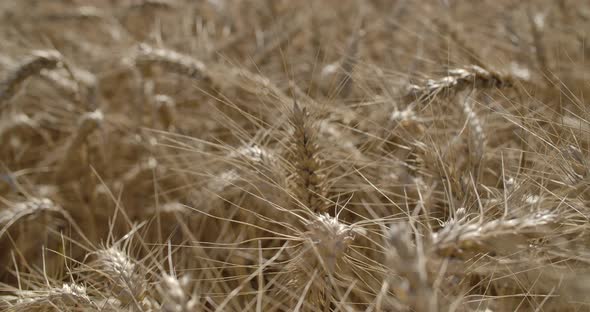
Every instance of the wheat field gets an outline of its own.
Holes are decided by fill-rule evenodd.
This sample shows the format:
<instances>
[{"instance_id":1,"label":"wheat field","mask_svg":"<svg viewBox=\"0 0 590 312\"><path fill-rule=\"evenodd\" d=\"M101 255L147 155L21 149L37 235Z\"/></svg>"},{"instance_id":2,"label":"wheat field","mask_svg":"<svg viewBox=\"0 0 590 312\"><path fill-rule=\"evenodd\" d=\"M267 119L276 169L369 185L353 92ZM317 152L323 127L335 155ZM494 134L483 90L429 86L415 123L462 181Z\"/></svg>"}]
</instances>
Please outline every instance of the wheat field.
<instances>
[{"instance_id":1,"label":"wheat field","mask_svg":"<svg viewBox=\"0 0 590 312\"><path fill-rule=\"evenodd\" d=\"M337 0L0 0L0 311L414 311L419 312L590 311L590 111L585 101L590 90L589 63L590 2L579 0L483 0L477 1Z\"/></svg>"}]
</instances>

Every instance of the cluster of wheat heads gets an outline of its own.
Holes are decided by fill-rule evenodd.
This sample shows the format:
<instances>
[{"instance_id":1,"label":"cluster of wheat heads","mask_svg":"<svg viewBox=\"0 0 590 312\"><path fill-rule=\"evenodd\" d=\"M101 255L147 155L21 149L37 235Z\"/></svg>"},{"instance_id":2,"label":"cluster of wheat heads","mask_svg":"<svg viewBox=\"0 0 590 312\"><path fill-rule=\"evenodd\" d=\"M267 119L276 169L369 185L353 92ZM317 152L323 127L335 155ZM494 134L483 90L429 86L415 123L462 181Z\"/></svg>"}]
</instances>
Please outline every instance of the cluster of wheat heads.
<instances>
[{"instance_id":1,"label":"cluster of wheat heads","mask_svg":"<svg viewBox=\"0 0 590 312\"><path fill-rule=\"evenodd\" d=\"M587 31L590 27L590 5L580 0L433 1L149 0L100 1L96 0L0 1L0 311L21 311L579 311L590 310L590 233L587 229L590 213L590 116L585 101L589 89Z\"/></svg>"}]
</instances>

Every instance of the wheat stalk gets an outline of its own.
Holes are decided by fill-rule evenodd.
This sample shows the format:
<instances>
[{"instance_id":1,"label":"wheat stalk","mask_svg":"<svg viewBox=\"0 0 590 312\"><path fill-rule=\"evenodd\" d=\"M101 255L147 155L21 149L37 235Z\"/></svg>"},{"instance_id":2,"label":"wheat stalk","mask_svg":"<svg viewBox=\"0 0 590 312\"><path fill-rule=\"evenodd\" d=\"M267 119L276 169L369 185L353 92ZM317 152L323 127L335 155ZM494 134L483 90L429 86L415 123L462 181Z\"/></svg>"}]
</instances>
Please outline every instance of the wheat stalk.
<instances>
[{"instance_id":1,"label":"wheat stalk","mask_svg":"<svg viewBox=\"0 0 590 312\"><path fill-rule=\"evenodd\" d=\"M436 25L440 28L442 34L448 35L451 40L466 54L469 63L473 64L481 68L487 68L483 61L470 43L462 36L460 31L455 26L451 21L444 21L439 18L433 20Z\"/></svg>"},{"instance_id":2,"label":"wheat stalk","mask_svg":"<svg viewBox=\"0 0 590 312\"><path fill-rule=\"evenodd\" d=\"M286 43L291 40L300 33L301 33L303 29L303 24L307 21L299 20L290 21L288 26L285 30L280 32L280 33L277 37L273 39L252 57L252 63L257 66L260 66L267 62L270 57L272 53L281 48Z\"/></svg>"},{"instance_id":3,"label":"wheat stalk","mask_svg":"<svg viewBox=\"0 0 590 312\"><path fill-rule=\"evenodd\" d=\"M547 82L548 86L552 86L553 84L552 80L550 75L552 75L544 43L543 42L543 21L544 17L540 14L532 14L534 13L528 9L527 15L529 22L535 50L535 58L541 72L545 81Z\"/></svg>"},{"instance_id":4,"label":"wheat stalk","mask_svg":"<svg viewBox=\"0 0 590 312\"><path fill-rule=\"evenodd\" d=\"M131 11L138 11L150 9L172 9L176 6L174 1L166 0L141 0L143 1L136 2L126 7L125 10L128 14L130 10Z\"/></svg>"},{"instance_id":5,"label":"wheat stalk","mask_svg":"<svg viewBox=\"0 0 590 312\"><path fill-rule=\"evenodd\" d=\"M148 159L140 162L132 167L123 174L114 184L114 189L118 190L122 190L126 186L135 186L140 183L145 174L150 174L155 170L159 168L157 160L153 157L149 157Z\"/></svg>"},{"instance_id":6,"label":"wheat stalk","mask_svg":"<svg viewBox=\"0 0 590 312\"><path fill-rule=\"evenodd\" d=\"M338 95L345 99L349 95L352 89L352 77L355 66L358 61L359 47L362 39L365 35L365 32L361 27L350 36L344 56L336 62L327 65L322 68L320 77L322 81L320 84L322 85L326 92L331 90L326 90L332 86L335 74L339 73L336 86Z\"/></svg>"}]
</instances>

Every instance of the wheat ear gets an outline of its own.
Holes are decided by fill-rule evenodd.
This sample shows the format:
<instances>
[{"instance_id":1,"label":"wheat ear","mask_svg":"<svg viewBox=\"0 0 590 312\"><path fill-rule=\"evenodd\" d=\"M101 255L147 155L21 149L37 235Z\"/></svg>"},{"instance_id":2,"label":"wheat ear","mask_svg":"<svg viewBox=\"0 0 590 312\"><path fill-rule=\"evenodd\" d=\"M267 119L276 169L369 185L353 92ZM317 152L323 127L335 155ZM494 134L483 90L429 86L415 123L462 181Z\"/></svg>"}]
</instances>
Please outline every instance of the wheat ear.
<instances>
[{"instance_id":1,"label":"wheat ear","mask_svg":"<svg viewBox=\"0 0 590 312\"><path fill-rule=\"evenodd\" d=\"M82 6L70 11L62 12L55 14L45 15L41 18L54 21L60 21L64 20L73 21L94 21L104 19L106 18L106 14L98 8L90 6Z\"/></svg>"},{"instance_id":2,"label":"wheat ear","mask_svg":"<svg viewBox=\"0 0 590 312\"><path fill-rule=\"evenodd\" d=\"M88 265L89 267L106 278L111 292L120 302L124 306L130 306L140 307L146 293L147 283L143 275L140 274L140 268L134 261L118 248L113 246L109 248L100 250L95 253L96 259Z\"/></svg>"},{"instance_id":3,"label":"wheat ear","mask_svg":"<svg viewBox=\"0 0 590 312\"><path fill-rule=\"evenodd\" d=\"M291 124L293 128L292 141L292 145L290 148L290 160L294 166L294 170L291 177L293 183L292 187L299 201L314 212L324 212L328 207L328 203L326 199L327 194L326 177L321 171L322 167L322 160L320 156L320 151L316 142L317 129L315 128L305 107L301 108L295 102L291 116Z\"/></svg>"},{"instance_id":4,"label":"wheat ear","mask_svg":"<svg viewBox=\"0 0 590 312\"><path fill-rule=\"evenodd\" d=\"M62 159L57 171L58 176L67 173L69 170L72 162L76 162L80 154L80 148L84 145L88 138L102 123L104 116L100 110L95 110L97 111L85 113L79 118L77 130L73 133L68 142L65 149L65 157Z\"/></svg>"},{"instance_id":5,"label":"wheat ear","mask_svg":"<svg viewBox=\"0 0 590 312\"><path fill-rule=\"evenodd\" d=\"M38 129L38 122L27 115L22 113L19 114L11 115L10 114L9 119L0 120L0 142L9 142L9 138L14 135L22 134L24 129L29 128L34 129Z\"/></svg>"},{"instance_id":6,"label":"wheat ear","mask_svg":"<svg viewBox=\"0 0 590 312\"><path fill-rule=\"evenodd\" d=\"M206 78L209 76L206 65L202 62L189 56L167 49L155 48L145 44L140 44L133 58L133 61L135 65L141 68L150 67L155 65L160 66L168 71L182 75L189 78L198 79Z\"/></svg>"},{"instance_id":7,"label":"wheat ear","mask_svg":"<svg viewBox=\"0 0 590 312\"><path fill-rule=\"evenodd\" d=\"M63 284L61 288L52 288L48 290L38 291L18 291L19 296L11 297L8 301L9 306L2 311L52 311L97 311L101 310L88 295L84 286L73 283L68 284Z\"/></svg>"},{"instance_id":8,"label":"wheat ear","mask_svg":"<svg viewBox=\"0 0 590 312\"><path fill-rule=\"evenodd\" d=\"M329 308L332 294L332 287L328 281L336 272L338 262L344 257L357 234L365 234L364 229L342 223L335 218L325 214L315 214L306 225L307 230L304 234L304 243L296 256L285 266L280 284L282 289L276 295L282 295L285 290L293 292L303 291L307 302L318 308L322 306L325 310ZM291 296L300 295L291 292Z\"/></svg>"},{"instance_id":9,"label":"wheat ear","mask_svg":"<svg viewBox=\"0 0 590 312\"><path fill-rule=\"evenodd\" d=\"M499 73L486 70L478 66L473 65L463 68L448 70L448 76L435 80L428 80L423 86L415 85L409 85L408 91L404 97L406 103L419 102L426 102L431 100L438 96L452 96L468 88L479 89L504 88L510 87L515 84L510 77Z\"/></svg>"},{"instance_id":10,"label":"wheat ear","mask_svg":"<svg viewBox=\"0 0 590 312\"><path fill-rule=\"evenodd\" d=\"M163 274L160 283L156 287L163 301L161 307L161 311L166 312L185 312L196 311L198 303L198 298L192 294L189 288L191 282L188 275L181 277L180 279L173 275Z\"/></svg>"},{"instance_id":11,"label":"wheat ear","mask_svg":"<svg viewBox=\"0 0 590 312\"><path fill-rule=\"evenodd\" d=\"M473 135L471 140L475 149L471 152L475 156L474 159L478 162L482 160L484 155L487 138L483 126L483 122L478 116L472 105L473 100L468 96L464 99L459 101L466 119L467 119L467 123Z\"/></svg>"},{"instance_id":12,"label":"wheat ear","mask_svg":"<svg viewBox=\"0 0 590 312\"><path fill-rule=\"evenodd\" d=\"M176 118L176 105L174 99L169 96L161 94L154 95L154 104L158 114L160 122L165 129L170 131L174 130L174 126Z\"/></svg>"},{"instance_id":13,"label":"wheat ear","mask_svg":"<svg viewBox=\"0 0 590 312\"><path fill-rule=\"evenodd\" d=\"M286 30L280 32L280 34L266 45L258 52L253 56L252 61L253 64L258 66L262 65L267 62L272 53L278 50L293 38L299 34L303 29L302 25L306 22L305 21L298 20L294 21L290 21L289 25Z\"/></svg>"},{"instance_id":14,"label":"wheat ear","mask_svg":"<svg viewBox=\"0 0 590 312\"><path fill-rule=\"evenodd\" d=\"M40 74L41 71L45 69L53 69L59 66L62 61L62 56L58 51L52 50L37 50L32 52L32 58L22 64L12 72L8 76L4 81L0 82L0 107L8 101L15 95L24 81L28 78Z\"/></svg>"},{"instance_id":15,"label":"wheat ear","mask_svg":"<svg viewBox=\"0 0 590 312\"><path fill-rule=\"evenodd\" d=\"M421 312L433 312L438 311L438 305L435 291L433 289L426 267L426 259L422 245L418 243L414 246L410 226L406 223L399 223L391 225L387 238L388 249L387 252L389 263L394 272L398 274L402 279L397 282L392 282L398 299L410 307L412 311Z\"/></svg>"},{"instance_id":16,"label":"wheat ear","mask_svg":"<svg viewBox=\"0 0 590 312\"><path fill-rule=\"evenodd\" d=\"M470 224L462 220L454 220L450 222L441 230L432 234L431 240L434 250L441 255L446 255L454 253L456 251L463 251L471 249L479 250L493 239L494 241L510 235L516 235L528 237L542 237L551 231L550 226L556 224L559 216L551 212L541 211L518 218L508 219L498 219L483 223Z\"/></svg>"},{"instance_id":17,"label":"wheat ear","mask_svg":"<svg viewBox=\"0 0 590 312\"><path fill-rule=\"evenodd\" d=\"M54 203L51 199L45 198L31 198L26 201L17 203L6 209L0 211L0 239L11 226L19 220L26 217L38 215L47 212L54 212L63 213L63 209L58 205Z\"/></svg>"},{"instance_id":18,"label":"wheat ear","mask_svg":"<svg viewBox=\"0 0 590 312\"><path fill-rule=\"evenodd\" d=\"M127 14L129 11L133 11L137 10L139 11L149 9L171 9L175 8L174 2L169 0L142 0L142 1L134 3L133 3L125 8Z\"/></svg>"},{"instance_id":19,"label":"wheat ear","mask_svg":"<svg viewBox=\"0 0 590 312\"><path fill-rule=\"evenodd\" d=\"M527 12L527 17L530 25L534 48L535 48L535 58L538 66L548 86L552 87L554 84L550 76L551 74L551 69L548 60L547 54L543 40L543 21L541 15L535 14L529 9Z\"/></svg>"}]
</instances>

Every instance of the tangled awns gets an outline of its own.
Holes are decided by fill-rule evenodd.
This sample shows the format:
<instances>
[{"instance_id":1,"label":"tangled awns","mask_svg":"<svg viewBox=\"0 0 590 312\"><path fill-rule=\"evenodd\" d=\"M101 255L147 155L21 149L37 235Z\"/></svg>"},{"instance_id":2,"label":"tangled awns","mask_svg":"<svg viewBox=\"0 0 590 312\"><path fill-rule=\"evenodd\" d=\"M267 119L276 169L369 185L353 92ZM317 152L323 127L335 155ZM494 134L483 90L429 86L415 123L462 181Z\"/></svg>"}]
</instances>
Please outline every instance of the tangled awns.
<instances>
[{"instance_id":1,"label":"tangled awns","mask_svg":"<svg viewBox=\"0 0 590 312\"><path fill-rule=\"evenodd\" d=\"M590 94L590 2L574 0L445 0L296 0L0 0L0 311L414 311L419 312L590 311L590 111L585 101Z\"/></svg>"}]
</instances>

